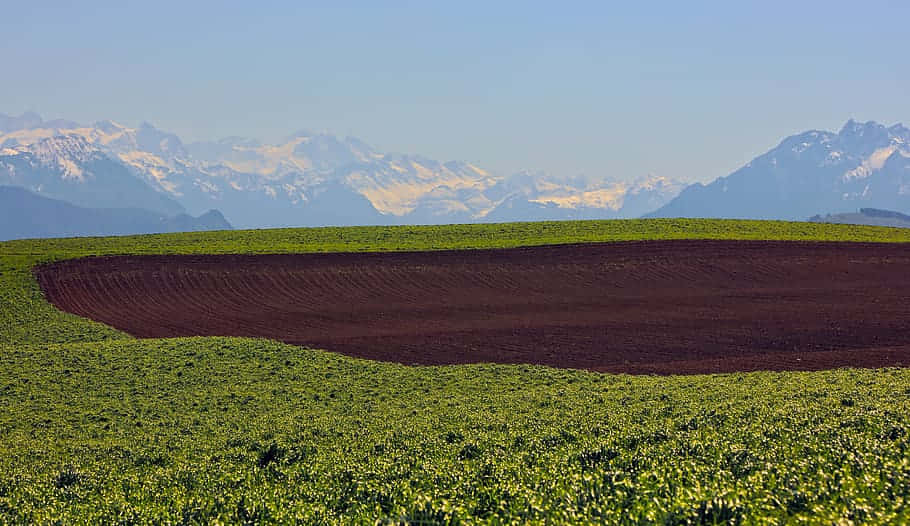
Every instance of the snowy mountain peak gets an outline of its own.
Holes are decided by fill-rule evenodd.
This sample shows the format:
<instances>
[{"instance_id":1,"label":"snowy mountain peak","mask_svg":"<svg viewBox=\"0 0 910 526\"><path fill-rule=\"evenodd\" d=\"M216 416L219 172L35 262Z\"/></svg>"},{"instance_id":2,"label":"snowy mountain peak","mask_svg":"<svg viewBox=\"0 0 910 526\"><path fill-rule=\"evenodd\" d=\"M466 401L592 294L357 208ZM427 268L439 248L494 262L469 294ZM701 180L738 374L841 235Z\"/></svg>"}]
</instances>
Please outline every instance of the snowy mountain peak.
<instances>
[{"instance_id":1,"label":"snowy mountain peak","mask_svg":"<svg viewBox=\"0 0 910 526\"><path fill-rule=\"evenodd\" d=\"M838 133L838 135L842 136L855 135L861 135L866 127L864 123L861 123L852 118L850 118L842 127Z\"/></svg>"},{"instance_id":2,"label":"snowy mountain peak","mask_svg":"<svg viewBox=\"0 0 910 526\"><path fill-rule=\"evenodd\" d=\"M660 188L670 189L675 188L681 191L681 183L678 181L665 176L661 176L654 174L650 174L634 179L631 186L634 190L652 190Z\"/></svg>"},{"instance_id":3,"label":"snowy mountain peak","mask_svg":"<svg viewBox=\"0 0 910 526\"><path fill-rule=\"evenodd\" d=\"M187 152L181 140L174 134L160 131L149 123L143 121L138 129L133 132L134 141L137 149L170 159L179 157L183 158L187 157Z\"/></svg>"},{"instance_id":4,"label":"snowy mountain peak","mask_svg":"<svg viewBox=\"0 0 910 526\"><path fill-rule=\"evenodd\" d=\"M814 130L791 136L783 140L779 146L758 157L740 169L707 185L694 185L687 188L675 199L653 214L665 217L726 217L784 219L804 219L819 213L832 213L853 211L861 205L910 212L910 130L899 124L888 127L874 121L861 122L851 119L836 133Z\"/></svg>"},{"instance_id":5,"label":"snowy mountain peak","mask_svg":"<svg viewBox=\"0 0 910 526\"><path fill-rule=\"evenodd\" d=\"M133 128L110 120L61 130L48 128L46 122L27 132L0 132L0 151L41 151L40 162L55 163L62 169L34 180L56 176L69 180L83 178L101 184L82 160L91 155L106 155L105 174L131 173L164 198L176 200L193 214L213 208L221 209L234 225L249 227L333 224L422 223L617 217L640 215L668 201L682 185L657 176L633 183L599 177L555 177L539 172L523 172L507 178L462 161L442 162L419 155L381 153L359 139L301 130L274 145L237 137L184 144L179 137L144 122ZM25 168L18 164L7 173Z\"/></svg>"},{"instance_id":6,"label":"snowy mountain peak","mask_svg":"<svg viewBox=\"0 0 910 526\"><path fill-rule=\"evenodd\" d=\"M81 164L103 157L103 153L97 148L82 137L77 135L58 135L38 141L23 150L32 154L45 167L57 167L62 171L64 178L70 178L80 180L84 179L84 174Z\"/></svg>"},{"instance_id":7,"label":"snowy mountain peak","mask_svg":"<svg viewBox=\"0 0 910 526\"><path fill-rule=\"evenodd\" d=\"M839 139L842 146L860 156L867 156L879 149L894 145L901 145L910 143L910 131L898 124L889 128L874 121L862 123L850 120L844 126L838 134Z\"/></svg>"},{"instance_id":8,"label":"snowy mountain peak","mask_svg":"<svg viewBox=\"0 0 910 526\"><path fill-rule=\"evenodd\" d=\"M875 121L858 122L850 118L837 134L842 138L857 137L862 137L872 141L884 137L898 137L902 138L910 134L910 129L906 128L900 122L888 127Z\"/></svg>"},{"instance_id":9,"label":"snowy mountain peak","mask_svg":"<svg viewBox=\"0 0 910 526\"><path fill-rule=\"evenodd\" d=\"M33 153L40 159L51 159L64 157L79 162L85 162L101 155L101 151L82 136L71 134L64 134L43 139L24 149Z\"/></svg>"},{"instance_id":10,"label":"snowy mountain peak","mask_svg":"<svg viewBox=\"0 0 910 526\"><path fill-rule=\"evenodd\" d=\"M97 122L93 124L93 127L106 134L119 133L124 131L128 128L114 121L110 120L103 120Z\"/></svg>"}]
</instances>

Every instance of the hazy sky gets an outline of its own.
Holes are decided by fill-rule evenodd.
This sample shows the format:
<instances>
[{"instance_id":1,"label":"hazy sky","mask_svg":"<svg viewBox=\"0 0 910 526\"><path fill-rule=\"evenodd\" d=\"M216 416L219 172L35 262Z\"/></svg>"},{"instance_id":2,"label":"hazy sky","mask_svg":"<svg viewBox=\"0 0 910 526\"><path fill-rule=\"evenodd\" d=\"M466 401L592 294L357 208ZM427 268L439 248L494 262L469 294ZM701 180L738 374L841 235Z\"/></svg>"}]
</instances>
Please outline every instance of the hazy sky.
<instances>
[{"instance_id":1,"label":"hazy sky","mask_svg":"<svg viewBox=\"0 0 910 526\"><path fill-rule=\"evenodd\" d=\"M18 114L25 110L86 122L109 118L133 125L146 120L187 140L239 135L272 140L302 128L358 137L385 151L417 153L442 160L463 159L503 173L538 168L557 174L631 178L650 173L702 181L726 174L789 135L810 128L837 129L849 118L910 123L910 1L625 2L407 2L125 1L112 2L3 2L0 24L0 112Z\"/></svg>"}]
</instances>

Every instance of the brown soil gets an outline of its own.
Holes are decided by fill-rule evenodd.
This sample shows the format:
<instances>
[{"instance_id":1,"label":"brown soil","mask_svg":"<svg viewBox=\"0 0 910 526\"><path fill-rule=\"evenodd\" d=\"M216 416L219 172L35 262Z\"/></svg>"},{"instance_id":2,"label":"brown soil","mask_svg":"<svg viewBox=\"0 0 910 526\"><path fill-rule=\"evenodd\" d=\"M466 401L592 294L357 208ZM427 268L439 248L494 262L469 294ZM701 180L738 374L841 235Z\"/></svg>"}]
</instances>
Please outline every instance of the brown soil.
<instances>
[{"instance_id":1,"label":"brown soil","mask_svg":"<svg viewBox=\"0 0 910 526\"><path fill-rule=\"evenodd\" d=\"M36 274L48 300L63 310L100 321L139 337L207 335L256 336L373 359L413 364L448 364L481 362L530 363L613 372L669 374L765 370L813 370L847 366L861 367L910 366L910 245L883 244L703 241L653 241L468 251L285 255L165 256L125 256L71 260L40 267Z\"/></svg>"}]
</instances>

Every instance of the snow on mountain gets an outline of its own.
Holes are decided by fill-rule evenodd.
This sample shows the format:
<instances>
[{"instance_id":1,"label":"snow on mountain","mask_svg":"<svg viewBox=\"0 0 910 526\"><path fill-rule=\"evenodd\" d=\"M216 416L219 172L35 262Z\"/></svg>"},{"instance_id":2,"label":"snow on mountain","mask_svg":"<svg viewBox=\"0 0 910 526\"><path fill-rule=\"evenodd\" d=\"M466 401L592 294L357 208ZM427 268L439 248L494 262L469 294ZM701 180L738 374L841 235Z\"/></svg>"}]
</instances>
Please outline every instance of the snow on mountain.
<instances>
[{"instance_id":1,"label":"snow on mountain","mask_svg":"<svg viewBox=\"0 0 910 526\"><path fill-rule=\"evenodd\" d=\"M5 147L0 151L0 155L6 157L27 156L31 165L42 169L58 171L64 180L73 180L85 182L86 176L82 166L86 163L99 160L104 154L79 135L58 135L40 139L29 145L18 144L11 147ZM12 178L14 170L10 164L7 171Z\"/></svg>"},{"instance_id":2,"label":"snow on mountain","mask_svg":"<svg viewBox=\"0 0 910 526\"><path fill-rule=\"evenodd\" d=\"M32 153L39 164L46 168L57 168L62 174L64 179L75 179L81 181L85 181L85 174L81 166L88 162L97 160L104 155L81 137L73 135L59 135L40 140L24 151Z\"/></svg>"},{"instance_id":3,"label":"snow on mountain","mask_svg":"<svg viewBox=\"0 0 910 526\"><path fill-rule=\"evenodd\" d=\"M191 213L197 214L212 208L221 209L233 224L244 227L284 226L326 224L324 217L347 224L429 222L465 222L496 219L495 210L507 202L528 201L522 210L546 209L546 217L611 217L639 215L666 203L683 185L662 177L630 182L578 178L558 179L539 173L522 173L502 178L466 162L440 162L420 156L380 153L358 139L304 131L294 133L274 145L237 137L185 144L176 135L158 130L145 122L135 129L110 121L100 121L88 127L72 123L66 128L50 127L36 115L10 118L0 115L0 124L15 118L18 124L0 134L0 151L39 149L62 136L72 141L78 138L92 149L118 161L158 192L181 203ZM65 178L80 178L80 166L75 158L66 166L67 154L56 158ZM337 204L321 202L330 198L338 200ZM531 215L519 219L532 220L538 217Z\"/></svg>"},{"instance_id":4,"label":"snow on mountain","mask_svg":"<svg viewBox=\"0 0 910 526\"><path fill-rule=\"evenodd\" d=\"M631 181L603 181L565 180L550 178L543 174L524 174L506 180L497 193L505 192L505 197L483 219L487 221L521 221L528 217L543 220L589 219L605 219L638 217L661 206L677 195L684 185L678 181L651 175Z\"/></svg>"},{"instance_id":5,"label":"snow on mountain","mask_svg":"<svg viewBox=\"0 0 910 526\"><path fill-rule=\"evenodd\" d=\"M900 124L888 127L872 121L861 123L850 119L839 132L813 130L786 138L777 147L758 157L740 169L707 185L695 184L686 188L674 199L651 215L657 217L724 217L774 219L805 219L820 213L852 212L862 206L910 212L910 130Z\"/></svg>"},{"instance_id":6,"label":"snow on mountain","mask_svg":"<svg viewBox=\"0 0 910 526\"><path fill-rule=\"evenodd\" d=\"M0 184L25 188L44 197L63 200L88 208L143 208L172 215L184 212L180 204L165 194L153 189L121 163L110 158L95 144L76 134L66 134L40 138L28 144L6 141L0 151Z\"/></svg>"}]
</instances>

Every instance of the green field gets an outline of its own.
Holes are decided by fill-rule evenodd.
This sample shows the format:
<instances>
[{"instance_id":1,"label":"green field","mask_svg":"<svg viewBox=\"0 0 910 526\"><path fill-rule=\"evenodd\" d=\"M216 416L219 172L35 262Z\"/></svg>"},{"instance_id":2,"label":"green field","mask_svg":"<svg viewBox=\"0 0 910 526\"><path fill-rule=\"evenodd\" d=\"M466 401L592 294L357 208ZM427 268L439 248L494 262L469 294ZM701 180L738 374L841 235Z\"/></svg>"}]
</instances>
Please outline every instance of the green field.
<instances>
[{"instance_id":1,"label":"green field","mask_svg":"<svg viewBox=\"0 0 910 526\"><path fill-rule=\"evenodd\" d=\"M44 301L30 270L37 263L93 255L133 253L250 253L477 248L615 240L699 238L908 242L910 230L804 223L689 220L649 220L426 227L335 228L229 232L0 243L0 523L270 523L455 524L464 523L841 524L910 522L910 370L845 370L811 373L764 373L671 377L632 377L524 366L493 365L414 367L370 362L263 340L224 338L135 340L108 327L58 312Z\"/></svg>"}]
</instances>

